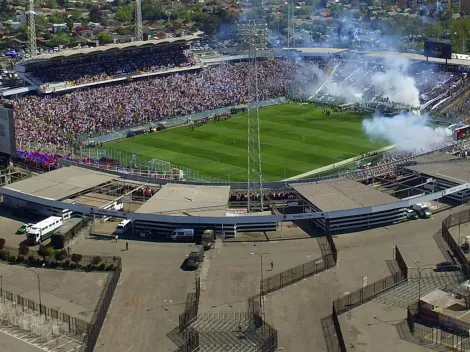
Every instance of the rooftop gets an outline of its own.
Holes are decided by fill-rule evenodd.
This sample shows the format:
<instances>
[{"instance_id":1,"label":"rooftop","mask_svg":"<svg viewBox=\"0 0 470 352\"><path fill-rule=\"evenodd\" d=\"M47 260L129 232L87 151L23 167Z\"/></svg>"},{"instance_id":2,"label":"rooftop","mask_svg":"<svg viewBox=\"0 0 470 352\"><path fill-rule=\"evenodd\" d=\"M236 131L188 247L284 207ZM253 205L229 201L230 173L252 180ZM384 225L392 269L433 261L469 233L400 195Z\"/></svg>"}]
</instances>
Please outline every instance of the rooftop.
<instances>
[{"instance_id":1,"label":"rooftop","mask_svg":"<svg viewBox=\"0 0 470 352\"><path fill-rule=\"evenodd\" d=\"M46 173L41 174L30 178L19 181L4 187L4 188L44 198L55 200L60 200L68 198L76 194L111 181L117 178L116 176L104 173L94 171L83 168L73 167L65 167Z\"/></svg>"},{"instance_id":2,"label":"rooftop","mask_svg":"<svg viewBox=\"0 0 470 352\"><path fill-rule=\"evenodd\" d=\"M431 161L436 161L436 163L417 164L412 166L407 166L406 169L435 178L458 184L464 184L470 181L470 163L465 159L458 160L459 158L453 156L447 155L447 159L439 160L428 160ZM425 159L421 159L418 161L428 161Z\"/></svg>"},{"instance_id":3,"label":"rooftop","mask_svg":"<svg viewBox=\"0 0 470 352\"><path fill-rule=\"evenodd\" d=\"M192 41L198 39L199 37L192 35L184 36L164 39L143 41L137 41L125 43L107 45L89 48L73 49L69 49L50 54L41 54L34 57L27 58L20 63L27 64L56 59L62 59L76 56L103 53L110 51L116 51L149 47L157 45L164 45Z\"/></svg>"},{"instance_id":4,"label":"rooftop","mask_svg":"<svg viewBox=\"0 0 470 352\"><path fill-rule=\"evenodd\" d=\"M84 195L81 195L73 200L76 202L76 203L93 207L98 208L102 207L115 200L118 197L91 192Z\"/></svg>"},{"instance_id":5,"label":"rooftop","mask_svg":"<svg viewBox=\"0 0 470 352\"><path fill-rule=\"evenodd\" d=\"M331 211L351 209L378 205L396 202L399 199L381 192L373 188L352 180L346 179L340 179L338 180L331 180L312 183L305 183L291 184L291 187L316 207L322 211Z\"/></svg>"},{"instance_id":6,"label":"rooftop","mask_svg":"<svg viewBox=\"0 0 470 352\"><path fill-rule=\"evenodd\" d=\"M225 216L230 190L230 186L205 186L174 184L166 184L152 197L136 211L136 213L157 214L163 214L175 216L208 216L221 217Z\"/></svg>"}]
</instances>

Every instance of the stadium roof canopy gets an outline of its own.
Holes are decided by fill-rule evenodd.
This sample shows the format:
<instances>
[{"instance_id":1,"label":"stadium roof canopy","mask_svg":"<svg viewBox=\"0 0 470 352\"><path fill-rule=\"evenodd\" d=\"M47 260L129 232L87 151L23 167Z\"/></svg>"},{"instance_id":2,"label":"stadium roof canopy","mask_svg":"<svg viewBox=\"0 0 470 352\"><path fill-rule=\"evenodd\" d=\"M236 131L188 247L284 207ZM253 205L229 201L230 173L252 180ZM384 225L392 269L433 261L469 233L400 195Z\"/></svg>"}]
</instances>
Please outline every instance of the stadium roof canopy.
<instances>
[{"instance_id":1,"label":"stadium roof canopy","mask_svg":"<svg viewBox=\"0 0 470 352\"><path fill-rule=\"evenodd\" d=\"M421 158L417 160L425 163L411 166L407 166L406 169L431 177L457 184L467 184L470 180L470 163L465 159L461 159L455 156L447 154L438 154L433 158ZM437 163L428 163L434 161Z\"/></svg>"},{"instance_id":2,"label":"stadium roof canopy","mask_svg":"<svg viewBox=\"0 0 470 352\"><path fill-rule=\"evenodd\" d=\"M230 186L203 186L179 184L167 184L137 210L136 213L157 214L163 214L177 216L208 216L221 217L225 216L230 193Z\"/></svg>"},{"instance_id":3,"label":"stadium roof canopy","mask_svg":"<svg viewBox=\"0 0 470 352\"><path fill-rule=\"evenodd\" d=\"M313 183L307 183L289 184L295 190L314 206L322 211L334 211L367 207L396 202L399 199L381 192L373 188L352 180L346 179L341 179L337 180L332 180Z\"/></svg>"},{"instance_id":4,"label":"stadium roof canopy","mask_svg":"<svg viewBox=\"0 0 470 352\"><path fill-rule=\"evenodd\" d=\"M200 39L198 36L191 35L187 36L177 37L158 40L138 41L117 44L113 44L89 48L73 49L67 49L56 53L48 54L43 54L23 60L20 64L24 65L58 59L62 59L73 58L73 57L122 51L136 49L141 49L154 46L160 46L172 44L181 44Z\"/></svg>"},{"instance_id":5,"label":"stadium roof canopy","mask_svg":"<svg viewBox=\"0 0 470 352\"><path fill-rule=\"evenodd\" d=\"M112 175L83 168L70 166L72 167L65 167L49 172L38 175L31 178L25 179L6 186L4 188L44 198L55 200L61 200L92 188L109 182L119 177Z\"/></svg>"}]
</instances>

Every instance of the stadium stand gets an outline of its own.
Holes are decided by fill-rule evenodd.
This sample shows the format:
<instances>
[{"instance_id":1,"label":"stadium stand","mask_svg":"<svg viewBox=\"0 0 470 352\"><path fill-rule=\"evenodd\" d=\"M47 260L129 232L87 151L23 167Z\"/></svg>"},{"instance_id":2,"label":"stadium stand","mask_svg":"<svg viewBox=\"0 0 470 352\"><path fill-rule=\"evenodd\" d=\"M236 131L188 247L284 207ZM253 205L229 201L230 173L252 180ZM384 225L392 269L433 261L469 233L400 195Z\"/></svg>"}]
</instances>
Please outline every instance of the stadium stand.
<instances>
[{"instance_id":1,"label":"stadium stand","mask_svg":"<svg viewBox=\"0 0 470 352\"><path fill-rule=\"evenodd\" d=\"M94 135L123 127L129 127L173 117L186 115L208 110L245 103L248 96L246 84L248 64L243 62L231 65L227 64L212 66L193 72L177 73L163 77L142 79L77 91L52 97L28 96L13 100L16 112L16 134L18 145L26 145L31 141L44 145L67 146L74 145L79 134ZM300 90L303 83L311 85L317 78L315 71L305 68L315 63L299 63L272 59L258 62L259 86L259 100L264 100L284 96L293 82L292 77L301 74L303 80L295 82L296 88Z\"/></svg>"}]
</instances>

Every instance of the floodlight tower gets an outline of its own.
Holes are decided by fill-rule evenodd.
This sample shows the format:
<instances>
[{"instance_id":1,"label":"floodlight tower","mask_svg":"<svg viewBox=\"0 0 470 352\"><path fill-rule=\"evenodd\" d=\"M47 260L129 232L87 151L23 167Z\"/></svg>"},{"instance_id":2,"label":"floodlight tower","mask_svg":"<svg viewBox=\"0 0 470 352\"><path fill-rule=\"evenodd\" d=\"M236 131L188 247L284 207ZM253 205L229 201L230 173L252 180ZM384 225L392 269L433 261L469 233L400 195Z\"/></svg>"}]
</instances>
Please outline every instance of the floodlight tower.
<instances>
[{"instance_id":1,"label":"floodlight tower","mask_svg":"<svg viewBox=\"0 0 470 352\"><path fill-rule=\"evenodd\" d=\"M289 0L287 1L288 11L288 18L287 39L287 47L290 48L295 48L295 32L294 11L294 4L293 0Z\"/></svg>"},{"instance_id":2,"label":"floodlight tower","mask_svg":"<svg viewBox=\"0 0 470 352\"><path fill-rule=\"evenodd\" d=\"M141 0L136 0L135 11L135 40L138 41L143 41L143 35L142 14L142 4Z\"/></svg>"},{"instance_id":3,"label":"floodlight tower","mask_svg":"<svg viewBox=\"0 0 470 352\"><path fill-rule=\"evenodd\" d=\"M238 29L239 43L243 43L243 45L248 51L248 70L247 74L248 106L248 205L248 211L251 212L255 211L255 205L251 196L258 195L260 200L260 206L259 210L262 211L264 203L263 181L261 157L260 125L259 120L259 76L257 60L257 52L260 50L266 50L267 44L267 25L265 21L261 20L252 20L238 24Z\"/></svg>"},{"instance_id":4,"label":"floodlight tower","mask_svg":"<svg viewBox=\"0 0 470 352\"><path fill-rule=\"evenodd\" d=\"M35 21L34 0L29 0L28 22L28 45L30 52L31 57L35 57L37 54L36 32L35 23Z\"/></svg>"}]
</instances>

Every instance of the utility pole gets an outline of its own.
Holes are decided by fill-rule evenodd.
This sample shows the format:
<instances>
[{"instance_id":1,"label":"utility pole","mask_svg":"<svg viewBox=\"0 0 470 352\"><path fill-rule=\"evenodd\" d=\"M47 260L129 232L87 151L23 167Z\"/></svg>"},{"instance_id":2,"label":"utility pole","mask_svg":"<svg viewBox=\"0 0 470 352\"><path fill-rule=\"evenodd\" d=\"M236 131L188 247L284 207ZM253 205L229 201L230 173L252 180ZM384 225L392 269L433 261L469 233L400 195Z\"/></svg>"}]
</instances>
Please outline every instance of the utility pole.
<instances>
[{"instance_id":1,"label":"utility pole","mask_svg":"<svg viewBox=\"0 0 470 352\"><path fill-rule=\"evenodd\" d=\"M263 259L264 255L268 255L272 253L270 252L265 252L263 253L250 253L250 255L258 255L260 258L260 298L259 302L260 306L260 312L264 322L264 315L263 317L264 311L264 293L263 264Z\"/></svg>"}]
</instances>

